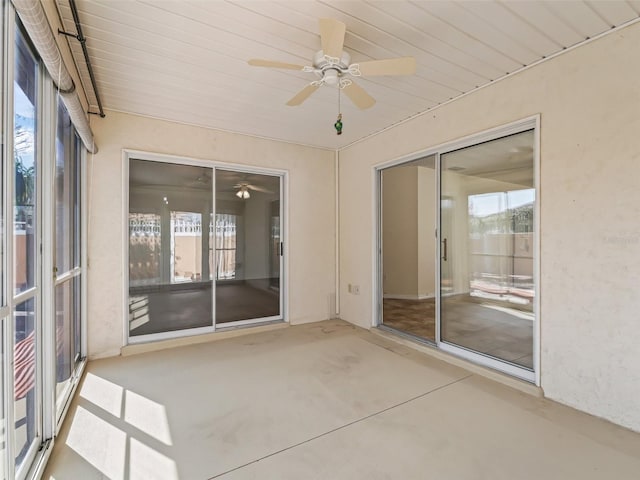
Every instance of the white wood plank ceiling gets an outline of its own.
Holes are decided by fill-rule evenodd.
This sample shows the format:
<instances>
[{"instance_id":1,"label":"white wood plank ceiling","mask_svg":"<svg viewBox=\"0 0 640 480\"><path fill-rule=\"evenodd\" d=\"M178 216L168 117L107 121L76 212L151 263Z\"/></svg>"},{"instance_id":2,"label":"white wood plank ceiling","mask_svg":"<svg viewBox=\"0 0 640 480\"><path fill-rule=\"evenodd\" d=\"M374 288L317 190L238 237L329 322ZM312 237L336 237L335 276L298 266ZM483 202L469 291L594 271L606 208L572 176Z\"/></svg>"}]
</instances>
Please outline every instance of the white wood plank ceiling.
<instances>
[{"instance_id":1,"label":"white wood plank ceiling","mask_svg":"<svg viewBox=\"0 0 640 480\"><path fill-rule=\"evenodd\" d=\"M339 148L518 70L620 25L637 19L640 14L640 0L548 1L242 1L197 0L75 0L104 108L332 149ZM338 111L338 89L324 85L301 106L289 107L284 104L316 77L311 73L248 66L249 58L263 58L310 66L314 53L320 49L318 18L334 18L348 26L344 46L354 62L408 56L417 58L417 74L407 77L363 77L356 81L378 101L371 109L359 110L343 94L341 102L344 126L343 135L337 136L333 127ZM69 39L86 91L92 91L79 42ZM56 0L66 30L75 33L72 14L67 0ZM89 101L96 112L96 103L90 92Z\"/></svg>"}]
</instances>

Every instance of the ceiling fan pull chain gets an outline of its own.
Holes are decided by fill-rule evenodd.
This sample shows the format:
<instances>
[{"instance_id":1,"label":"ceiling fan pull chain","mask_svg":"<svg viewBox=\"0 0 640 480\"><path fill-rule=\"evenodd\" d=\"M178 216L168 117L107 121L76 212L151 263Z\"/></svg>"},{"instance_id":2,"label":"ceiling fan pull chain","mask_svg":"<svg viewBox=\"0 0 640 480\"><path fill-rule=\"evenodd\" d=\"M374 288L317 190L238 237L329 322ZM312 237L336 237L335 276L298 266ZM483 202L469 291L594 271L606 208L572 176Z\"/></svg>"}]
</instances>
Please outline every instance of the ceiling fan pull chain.
<instances>
[{"instance_id":1,"label":"ceiling fan pull chain","mask_svg":"<svg viewBox=\"0 0 640 480\"><path fill-rule=\"evenodd\" d=\"M337 88L338 92L338 115L337 120L334 125L335 130L336 128L337 135L341 135L343 126L342 120L341 107L341 88L339 87Z\"/></svg>"}]
</instances>

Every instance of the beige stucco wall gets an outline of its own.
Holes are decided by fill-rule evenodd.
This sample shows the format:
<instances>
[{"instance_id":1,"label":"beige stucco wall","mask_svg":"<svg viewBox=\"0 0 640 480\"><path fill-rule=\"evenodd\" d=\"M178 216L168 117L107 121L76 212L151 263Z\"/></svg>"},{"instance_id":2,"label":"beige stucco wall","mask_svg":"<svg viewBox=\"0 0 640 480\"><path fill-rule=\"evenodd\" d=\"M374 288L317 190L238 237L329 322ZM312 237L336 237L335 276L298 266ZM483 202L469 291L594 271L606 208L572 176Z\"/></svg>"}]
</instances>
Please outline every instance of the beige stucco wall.
<instances>
[{"instance_id":1,"label":"beige stucco wall","mask_svg":"<svg viewBox=\"0 0 640 480\"><path fill-rule=\"evenodd\" d=\"M541 114L541 187L539 192L541 204L541 312L541 384L548 397L640 431L640 294L640 64L640 24L636 23L473 93L345 149L340 152L340 259L349 259L340 263L340 317L367 328L372 324L374 247L373 167L377 164L536 114ZM348 294L347 283L360 284L360 295Z\"/></svg>"},{"instance_id":2,"label":"beige stucco wall","mask_svg":"<svg viewBox=\"0 0 640 480\"><path fill-rule=\"evenodd\" d=\"M123 296L126 274L124 267L123 171L122 162L123 148L223 162L285 170L289 176L289 198L288 207L289 229L288 247L289 259L285 272L289 282L289 293L286 304L289 321L294 324L323 320L335 315L335 173L334 152L274 141L109 111L104 119L92 116L92 127L100 150L95 156L88 155L88 354L92 358L119 354L123 341L123 328L125 317Z\"/></svg>"}]
</instances>

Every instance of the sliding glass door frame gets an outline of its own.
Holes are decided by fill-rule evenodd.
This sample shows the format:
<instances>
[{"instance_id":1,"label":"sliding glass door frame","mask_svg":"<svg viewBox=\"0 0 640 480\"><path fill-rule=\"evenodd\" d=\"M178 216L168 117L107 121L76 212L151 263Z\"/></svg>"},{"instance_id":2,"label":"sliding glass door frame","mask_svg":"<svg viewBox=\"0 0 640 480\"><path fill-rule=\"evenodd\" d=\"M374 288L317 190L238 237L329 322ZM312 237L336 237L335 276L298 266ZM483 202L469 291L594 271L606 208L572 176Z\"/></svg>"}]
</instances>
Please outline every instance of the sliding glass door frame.
<instances>
[{"instance_id":1,"label":"sliding glass door frame","mask_svg":"<svg viewBox=\"0 0 640 480\"><path fill-rule=\"evenodd\" d=\"M377 327L383 326L383 282L382 259L383 252L382 237L382 170L416 160L420 158L435 155L436 177L434 192L436 211L436 258L435 267L436 303L435 344L426 341L422 342L469 361L533 383L540 386L540 214L540 116L536 115L495 128L388 161L375 166L373 183L374 197L374 230L376 234L373 256L374 260L373 279L376 294L373 299L373 311L372 326ZM533 258L535 286L533 337L533 371L454 345L443 340L441 330L441 299L443 293L441 287L441 259L444 252L442 243L441 220L441 156L450 152L525 131L533 129L534 135L533 155L534 165L534 182L536 193L534 208L534 235Z\"/></svg>"},{"instance_id":2,"label":"sliding glass door frame","mask_svg":"<svg viewBox=\"0 0 640 480\"><path fill-rule=\"evenodd\" d=\"M123 226L124 287L123 292L123 345L130 345L213 333L218 331L277 321L288 321L287 301L288 283L286 272L288 245L287 247L288 222L286 205L288 205L287 170L272 169L171 155L160 154L128 149L124 149L123 154L123 208L122 212ZM212 303L211 322L210 326L133 336L129 334L129 271L129 169L131 160L143 160L171 164L192 166L209 169L211 174L212 213L216 212L216 170L223 170L244 173L274 176L279 178L280 192L280 207L282 252L280 264L280 277L282 286L279 299L280 315L276 316L251 319L217 324L215 319L216 305L216 294L215 277L212 281Z\"/></svg>"},{"instance_id":3,"label":"sliding glass door frame","mask_svg":"<svg viewBox=\"0 0 640 480\"><path fill-rule=\"evenodd\" d=\"M280 321L286 318L284 312L284 297L287 290L284 287L286 280L284 273L284 247L286 247L285 237L282 232L286 222L284 222L284 185L286 176L286 172L280 172L272 170L257 168L248 168L241 166L234 165L230 166L216 165L214 171L214 177L212 183L214 186L214 195L213 200L214 224L215 226L216 199L215 184L215 171L220 170L243 173L266 175L279 177L280 198L279 205L279 213L281 221L280 228L280 254L279 277L283 287L279 296L279 307L280 315L228 322L219 325L214 322L217 330L239 327L260 323ZM215 319L216 304L215 293L216 290L214 277L213 300L213 310Z\"/></svg>"},{"instance_id":4,"label":"sliding glass door frame","mask_svg":"<svg viewBox=\"0 0 640 480\"><path fill-rule=\"evenodd\" d=\"M0 426L4 431L0 454L0 478L22 479L40 475L60 427L62 417L67 408L81 373L86 355L85 302L85 283L80 288L81 315L79 319L80 339L80 357L74 367L74 379L59 397L65 406L57 410L55 402L56 372L56 349L54 293L55 211L55 175L57 107L58 96L55 86L31 44L28 34L21 28L14 8L9 0L1 0L0 5L2 12L0 45L2 70L2 85L0 129L5 140L2 145L1 226L2 257L0 319L1 364L0 375ZM27 245L32 258L33 279L24 291L17 293L14 253L18 251L15 236L16 168L15 147L17 143L15 134L16 116L21 111L16 109L17 49L18 31L24 40L20 40L21 48L26 48L36 61L32 82L35 99L34 122L35 128L33 158L35 181L32 186L35 196L33 222L35 233ZM25 434L16 435L15 353L20 353L23 359L21 371L25 377L32 377L29 369L33 368L33 386L29 387L27 411L33 412L28 420L19 419L21 424L28 424L35 432L19 466L14 461L22 446L16 444L16 440L25 438ZM16 312L25 301L33 305L34 343L26 342L20 345L20 352L15 351ZM86 211L83 207L86 203L84 169L80 165L81 173L79 184L80 220L80 266L72 275L81 274L84 282L86 267ZM77 158L81 165L85 158L81 149Z\"/></svg>"},{"instance_id":5,"label":"sliding glass door frame","mask_svg":"<svg viewBox=\"0 0 640 480\"><path fill-rule=\"evenodd\" d=\"M7 135L5 146L5 220L6 248L5 252L6 270L5 294L9 311L3 326L4 377L5 425L9 427L5 430L6 472L7 478L14 477L19 480L26 477L35 460L45 433L43 417L46 413L43 408L43 338L43 287L42 268L43 212L43 148L46 144L45 131L42 120L48 111L44 96L43 79L46 75L41 63L37 61L36 97L35 124L36 128L34 158L36 176L34 188L36 197L34 268L33 286L17 294L14 293L14 238L15 234L14 211L15 192L14 135ZM35 365L34 404L34 437L19 466L15 465L16 452L14 382L15 375L14 364L15 318L16 307L28 301L33 301L34 309L34 359ZM7 7L5 11L7 15L5 38L5 58L7 75L5 86L6 116L4 126L5 130L13 132L15 127L14 112L15 39L19 28L15 20L14 10ZM22 35L29 41L27 36L23 31Z\"/></svg>"},{"instance_id":6,"label":"sliding glass door frame","mask_svg":"<svg viewBox=\"0 0 640 480\"><path fill-rule=\"evenodd\" d=\"M383 256L384 252L383 231L383 205L384 191L383 172L394 167L398 167L412 162L434 156L436 166L439 160L438 148L432 148L401 157L374 167L374 198L373 203L376 209L374 217L374 231L377 232L374 256L374 276L373 283L376 294L373 298L373 309L374 315L372 326L381 328L410 339L433 347L437 346L439 335L439 323L436 318L435 327L435 339L420 337L414 334L402 331L384 324L383 319L384 297ZM438 307L439 297L439 271L434 270L436 312ZM434 183L433 201L434 209L438 204L438 194ZM436 260L435 265L436 269L440 266Z\"/></svg>"}]
</instances>

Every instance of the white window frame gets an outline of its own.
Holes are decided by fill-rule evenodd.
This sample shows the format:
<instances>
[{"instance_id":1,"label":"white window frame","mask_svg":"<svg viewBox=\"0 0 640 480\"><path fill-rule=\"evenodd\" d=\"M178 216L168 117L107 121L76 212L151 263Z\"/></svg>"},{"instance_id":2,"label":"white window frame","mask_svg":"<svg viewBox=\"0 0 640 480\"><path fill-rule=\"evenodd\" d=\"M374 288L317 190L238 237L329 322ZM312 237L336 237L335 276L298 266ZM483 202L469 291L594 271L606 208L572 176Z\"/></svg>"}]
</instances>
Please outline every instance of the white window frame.
<instances>
[{"instance_id":1,"label":"white window frame","mask_svg":"<svg viewBox=\"0 0 640 480\"><path fill-rule=\"evenodd\" d=\"M374 268L372 282L376 293L372 298L372 314L371 325L376 328L382 325L382 241L381 202L382 196L381 173L384 169L416 160L427 156L435 155L436 173L435 203L436 207L437 247L436 258L441 258L440 225L440 156L449 152L525 131L534 130L534 184L536 191L534 221L535 228L534 243L534 265L535 287L533 338L533 371L446 343L441 341L440 324L440 262L436 260L436 332L435 345L428 341L428 345L472 362L497 370L540 386L541 377L540 366L540 195L540 116L539 114L441 144L374 165L372 169L373 199L373 222L376 235L372 255Z\"/></svg>"},{"instance_id":2,"label":"white window frame","mask_svg":"<svg viewBox=\"0 0 640 480\"><path fill-rule=\"evenodd\" d=\"M266 324L276 322L288 323L288 240L288 170L268 168L243 164L239 164L181 156L156 153L131 149L122 149L123 193L122 202L123 236L122 240L123 274L122 310L123 326L122 346L132 345L207 334L239 328ZM280 264L280 279L281 285L280 300L280 315L239 321L216 324L215 317L216 306L215 299L215 279L212 290L212 322L210 326L135 336L129 335L129 205L129 166L132 159L201 167L211 169L211 181L212 211L215 219L215 188L216 170L227 170L235 172L259 174L279 177L280 187L280 195L281 241L283 245L283 253Z\"/></svg>"},{"instance_id":3,"label":"white window frame","mask_svg":"<svg viewBox=\"0 0 640 480\"><path fill-rule=\"evenodd\" d=\"M0 306L3 364L1 396L4 409L5 444L4 449L4 471L0 472L0 478L31 479L39 478L42 474L53 445L86 363L86 232L87 222L85 149L80 147L79 156L81 175L79 183L80 220L81 224L80 243L81 252L80 266L57 279L52 275L55 246L55 159L55 149L57 109L56 88L39 59L38 86L36 158L37 180L36 190L37 204L36 274L34 287L17 295L13 295L13 183L14 179L13 162L13 107L15 63L16 12L10 1L4 0L1 5L3 14L0 40L3 92L0 102L3 107L0 122L1 133L5 139L2 154L5 161L2 192L3 198L2 213L5 220L1 239L5 248L2 266L4 304ZM13 313L16 305L30 298L35 298L37 312L36 341L36 434L38 441L34 443L19 469L15 469L14 400L14 374L13 370L14 326ZM56 356L55 333L53 296L55 285L81 274L80 301L80 337L81 359L75 366L63 407L56 412L55 397L55 360Z\"/></svg>"}]
</instances>

